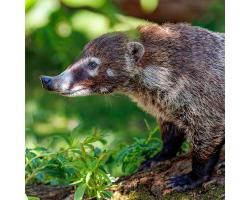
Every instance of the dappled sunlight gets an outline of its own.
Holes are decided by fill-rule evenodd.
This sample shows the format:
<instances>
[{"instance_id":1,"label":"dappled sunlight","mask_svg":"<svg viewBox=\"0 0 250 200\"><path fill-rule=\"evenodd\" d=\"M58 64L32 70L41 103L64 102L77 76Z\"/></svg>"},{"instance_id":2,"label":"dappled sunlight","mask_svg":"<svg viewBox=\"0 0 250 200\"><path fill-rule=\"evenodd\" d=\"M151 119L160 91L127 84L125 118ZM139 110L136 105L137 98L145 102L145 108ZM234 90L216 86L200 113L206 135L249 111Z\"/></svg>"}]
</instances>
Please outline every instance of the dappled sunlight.
<instances>
[{"instance_id":1,"label":"dappled sunlight","mask_svg":"<svg viewBox=\"0 0 250 200\"><path fill-rule=\"evenodd\" d=\"M72 28L84 34L88 37L89 40L92 40L98 37L107 32L108 32L109 28L109 19L103 15L84 10L85 11L78 11L73 14L71 18Z\"/></svg>"},{"instance_id":2,"label":"dappled sunlight","mask_svg":"<svg viewBox=\"0 0 250 200\"><path fill-rule=\"evenodd\" d=\"M105 0L90 0L92 1L88 0L62 0L63 3L68 6L75 7L88 6L95 8L100 8L105 2Z\"/></svg>"}]
</instances>

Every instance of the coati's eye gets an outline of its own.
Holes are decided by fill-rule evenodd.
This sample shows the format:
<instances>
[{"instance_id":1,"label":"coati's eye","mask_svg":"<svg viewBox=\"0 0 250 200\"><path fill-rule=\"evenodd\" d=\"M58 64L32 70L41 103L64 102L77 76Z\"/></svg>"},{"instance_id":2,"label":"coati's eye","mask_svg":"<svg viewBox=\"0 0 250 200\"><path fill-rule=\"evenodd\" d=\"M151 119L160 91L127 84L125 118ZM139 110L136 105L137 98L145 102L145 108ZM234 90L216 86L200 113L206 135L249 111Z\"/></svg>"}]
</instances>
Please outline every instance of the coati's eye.
<instances>
[{"instance_id":1,"label":"coati's eye","mask_svg":"<svg viewBox=\"0 0 250 200\"><path fill-rule=\"evenodd\" d=\"M92 69L93 69L97 67L97 64L95 62L91 62L87 65Z\"/></svg>"}]
</instances>

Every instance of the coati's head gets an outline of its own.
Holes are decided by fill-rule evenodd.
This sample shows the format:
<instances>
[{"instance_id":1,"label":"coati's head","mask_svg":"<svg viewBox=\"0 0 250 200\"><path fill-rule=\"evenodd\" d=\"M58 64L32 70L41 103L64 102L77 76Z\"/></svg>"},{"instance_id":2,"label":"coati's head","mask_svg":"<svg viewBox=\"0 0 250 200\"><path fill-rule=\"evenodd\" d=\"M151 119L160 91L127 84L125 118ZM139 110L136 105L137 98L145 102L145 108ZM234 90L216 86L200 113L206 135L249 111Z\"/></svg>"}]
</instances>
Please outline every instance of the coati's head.
<instances>
[{"instance_id":1,"label":"coati's head","mask_svg":"<svg viewBox=\"0 0 250 200\"><path fill-rule=\"evenodd\" d=\"M144 54L144 48L140 41L138 35L133 32L114 32L102 36L88 43L75 61L63 72L59 75L54 77L40 76L43 87L47 90L57 92L65 96L83 96L93 94L108 94L116 91L123 90L124 85L135 76L137 69L141 64L141 59Z\"/></svg>"}]
</instances>

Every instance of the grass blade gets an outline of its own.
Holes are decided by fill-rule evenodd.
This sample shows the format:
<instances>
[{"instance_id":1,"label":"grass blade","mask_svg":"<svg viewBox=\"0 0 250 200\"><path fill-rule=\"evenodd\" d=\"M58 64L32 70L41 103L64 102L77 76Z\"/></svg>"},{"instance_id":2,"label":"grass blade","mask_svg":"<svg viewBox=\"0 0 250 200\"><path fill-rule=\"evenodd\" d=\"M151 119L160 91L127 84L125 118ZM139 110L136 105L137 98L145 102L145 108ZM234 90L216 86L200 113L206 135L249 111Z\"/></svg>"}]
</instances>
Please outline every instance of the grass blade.
<instances>
[{"instance_id":1,"label":"grass blade","mask_svg":"<svg viewBox=\"0 0 250 200\"><path fill-rule=\"evenodd\" d=\"M98 173L102 176L104 177L104 178L108 183L109 184L111 185L112 183L110 179L103 171L99 170L98 169Z\"/></svg>"},{"instance_id":2,"label":"grass blade","mask_svg":"<svg viewBox=\"0 0 250 200\"><path fill-rule=\"evenodd\" d=\"M86 183L81 183L77 188L74 196L74 200L81 200L84 194L84 192L87 186Z\"/></svg>"},{"instance_id":3,"label":"grass blade","mask_svg":"<svg viewBox=\"0 0 250 200\"><path fill-rule=\"evenodd\" d=\"M78 126L74 128L70 136L70 147L74 146L73 145L74 140L78 133L78 132L82 126L83 124L83 120Z\"/></svg>"}]
</instances>

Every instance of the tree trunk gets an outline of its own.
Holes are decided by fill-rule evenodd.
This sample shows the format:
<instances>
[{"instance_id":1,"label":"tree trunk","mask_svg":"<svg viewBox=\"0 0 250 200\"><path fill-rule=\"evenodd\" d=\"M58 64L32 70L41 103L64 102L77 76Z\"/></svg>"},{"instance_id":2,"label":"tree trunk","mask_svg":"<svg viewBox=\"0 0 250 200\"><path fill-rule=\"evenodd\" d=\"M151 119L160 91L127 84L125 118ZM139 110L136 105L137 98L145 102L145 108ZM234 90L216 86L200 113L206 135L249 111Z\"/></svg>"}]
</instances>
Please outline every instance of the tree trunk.
<instances>
[{"instance_id":1,"label":"tree trunk","mask_svg":"<svg viewBox=\"0 0 250 200\"><path fill-rule=\"evenodd\" d=\"M169 21L174 23L179 22L190 22L199 18L204 14L206 10L205 10L211 3L215 1L216 0L159 0L157 8L153 11L154 12L149 13L143 10L140 4L140 0L113 0L121 9L127 15L135 17L144 19L155 22L160 23L168 22Z\"/></svg>"}]
</instances>

